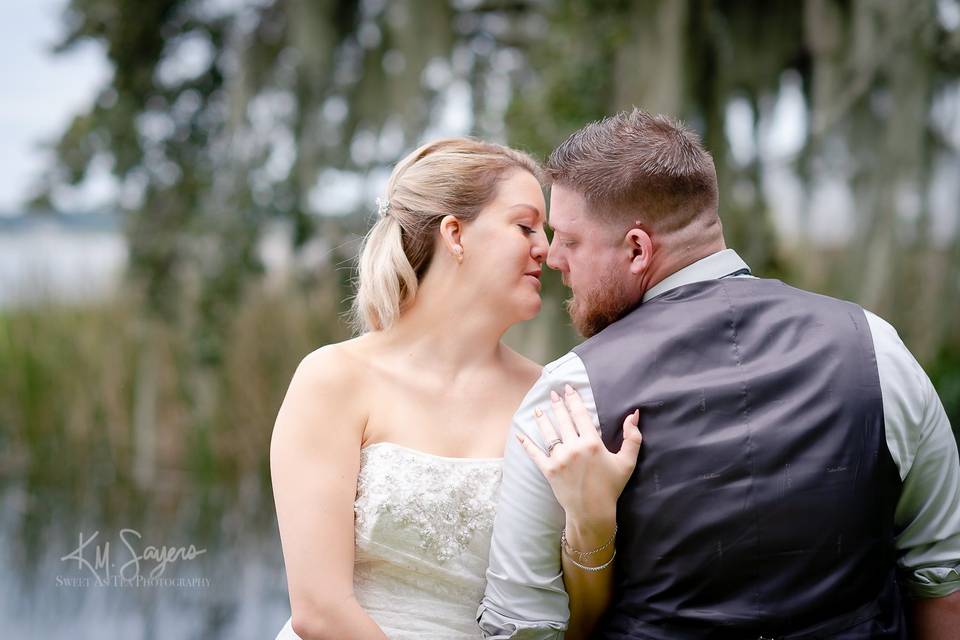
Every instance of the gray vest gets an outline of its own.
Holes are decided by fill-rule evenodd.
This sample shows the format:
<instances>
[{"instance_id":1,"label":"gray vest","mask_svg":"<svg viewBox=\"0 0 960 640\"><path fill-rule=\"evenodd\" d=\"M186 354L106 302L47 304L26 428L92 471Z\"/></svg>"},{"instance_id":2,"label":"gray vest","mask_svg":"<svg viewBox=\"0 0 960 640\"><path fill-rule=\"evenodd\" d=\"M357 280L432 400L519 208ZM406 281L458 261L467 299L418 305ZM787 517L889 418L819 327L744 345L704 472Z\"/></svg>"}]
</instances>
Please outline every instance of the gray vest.
<instances>
[{"instance_id":1,"label":"gray vest","mask_svg":"<svg viewBox=\"0 0 960 640\"><path fill-rule=\"evenodd\" d=\"M863 310L853 304L799 290L770 279L729 278L684 285L650 300L575 349L585 365L595 397L605 443L611 451L620 449L623 418L638 407L644 440L636 470L619 500L615 599L594 637L609 639L647 638L656 640L774 638L907 638L902 599L896 582L893 519L901 482L885 441L881 392L872 338Z\"/></svg>"}]
</instances>

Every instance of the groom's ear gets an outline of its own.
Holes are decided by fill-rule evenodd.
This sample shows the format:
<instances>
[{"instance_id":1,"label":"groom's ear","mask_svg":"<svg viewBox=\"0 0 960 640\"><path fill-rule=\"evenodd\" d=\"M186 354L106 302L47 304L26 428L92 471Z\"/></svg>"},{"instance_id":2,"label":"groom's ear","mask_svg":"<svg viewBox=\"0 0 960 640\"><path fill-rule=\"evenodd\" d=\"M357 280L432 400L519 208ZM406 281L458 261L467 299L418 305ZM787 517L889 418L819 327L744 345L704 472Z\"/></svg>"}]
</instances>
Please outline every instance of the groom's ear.
<instances>
[{"instance_id":1,"label":"groom's ear","mask_svg":"<svg viewBox=\"0 0 960 640\"><path fill-rule=\"evenodd\" d=\"M462 224L454 215L447 215L440 221L439 230L443 249L452 256L456 254L456 247L460 247L460 251L462 252L461 234L462 230Z\"/></svg>"},{"instance_id":2,"label":"groom's ear","mask_svg":"<svg viewBox=\"0 0 960 640\"><path fill-rule=\"evenodd\" d=\"M650 235L643 229L639 227L634 227L628 231L625 238L630 252L630 270L631 274L638 275L646 271L649 266L652 255L653 244Z\"/></svg>"}]
</instances>

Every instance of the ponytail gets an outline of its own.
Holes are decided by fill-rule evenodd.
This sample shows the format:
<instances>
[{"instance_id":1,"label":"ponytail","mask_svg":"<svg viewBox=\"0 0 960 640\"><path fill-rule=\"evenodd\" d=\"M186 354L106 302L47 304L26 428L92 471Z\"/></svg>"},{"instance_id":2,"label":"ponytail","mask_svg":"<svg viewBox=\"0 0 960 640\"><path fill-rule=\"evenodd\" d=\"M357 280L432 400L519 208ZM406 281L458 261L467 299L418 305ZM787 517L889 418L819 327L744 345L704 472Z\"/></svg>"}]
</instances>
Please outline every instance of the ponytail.
<instances>
[{"instance_id":1,"label":"ponytail","mask_svg":"<svg viewBox=\"0 0 960 640\"><path fill-rule=\"evenodd\" d=\"M359 285L353 306L354 326L362 332L386 329L394 323L405 304L415 296L417 287L417 276L403 248L401 223L394 217L386 214L376 222L365 237L360 251L359 266Z\"/></svg>"}]
</instances>

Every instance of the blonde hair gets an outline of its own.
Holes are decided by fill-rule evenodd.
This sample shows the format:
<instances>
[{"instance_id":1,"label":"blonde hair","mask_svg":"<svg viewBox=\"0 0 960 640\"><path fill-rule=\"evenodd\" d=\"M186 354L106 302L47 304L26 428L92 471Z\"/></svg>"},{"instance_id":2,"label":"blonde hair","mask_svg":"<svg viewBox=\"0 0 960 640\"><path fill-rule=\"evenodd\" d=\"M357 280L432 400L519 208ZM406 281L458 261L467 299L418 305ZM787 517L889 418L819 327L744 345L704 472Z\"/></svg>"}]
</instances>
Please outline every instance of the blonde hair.
<instances>
[{"instance_id":1,"label":"blonde hair","mask_svg":"<svg viewBox=\"0 0 960 640\"><path fill-rule=\"evenodd\" d=\"M471 138L446 138L425 144L408 155L396 165L388 182L385 202L381 205L378 219L364 239L359 258L359 286L353 305L353 318L356 328L362 332L385 329L392 325L416 295L418 284L431 264L440 222L447 214L466 222L472 221L495 196L498 182L513 170L528 171L542 183L541 168L529 155L504 146Z\"/></svg>"}]
</instances>

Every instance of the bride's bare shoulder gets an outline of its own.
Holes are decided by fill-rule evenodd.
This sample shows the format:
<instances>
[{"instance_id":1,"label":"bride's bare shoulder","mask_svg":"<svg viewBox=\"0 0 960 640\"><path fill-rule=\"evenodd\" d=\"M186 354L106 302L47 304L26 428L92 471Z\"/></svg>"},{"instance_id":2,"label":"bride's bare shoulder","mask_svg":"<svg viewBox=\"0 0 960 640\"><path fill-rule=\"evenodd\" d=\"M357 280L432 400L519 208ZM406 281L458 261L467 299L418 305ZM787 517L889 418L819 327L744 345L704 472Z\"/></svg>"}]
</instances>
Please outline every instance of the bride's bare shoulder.
<instances>
[{"instance_id":1,"label":"bride's bare shoulder","mask_svg":"<svg viewBox=\"0 0 960 640\"><path fill-rule=\"evenodd\" d=\"M307 354L301 361L294 376L306 379L313 385L344 389L354 389L357 382L363 379L366 366L365 346L366 335L340 342L325 345Z\"/></svg>"},{"instance_id":2,"label":"bride's bare shoulder","mask_svg":"<svg viewBox=\"0 0 960 640\"><path fill-rule=\"evenodd\" d=\"M354 340L322 346L304 356L293 375L278 414L274 430L274 441L289 441L303 445L329 439L332 433L336 433L358 443L366 420L367 407L359 391L365 378L362 357L358 355ZM338 429L317 429L318 425L336 424Z\"/></svg>"}]
</instances>

